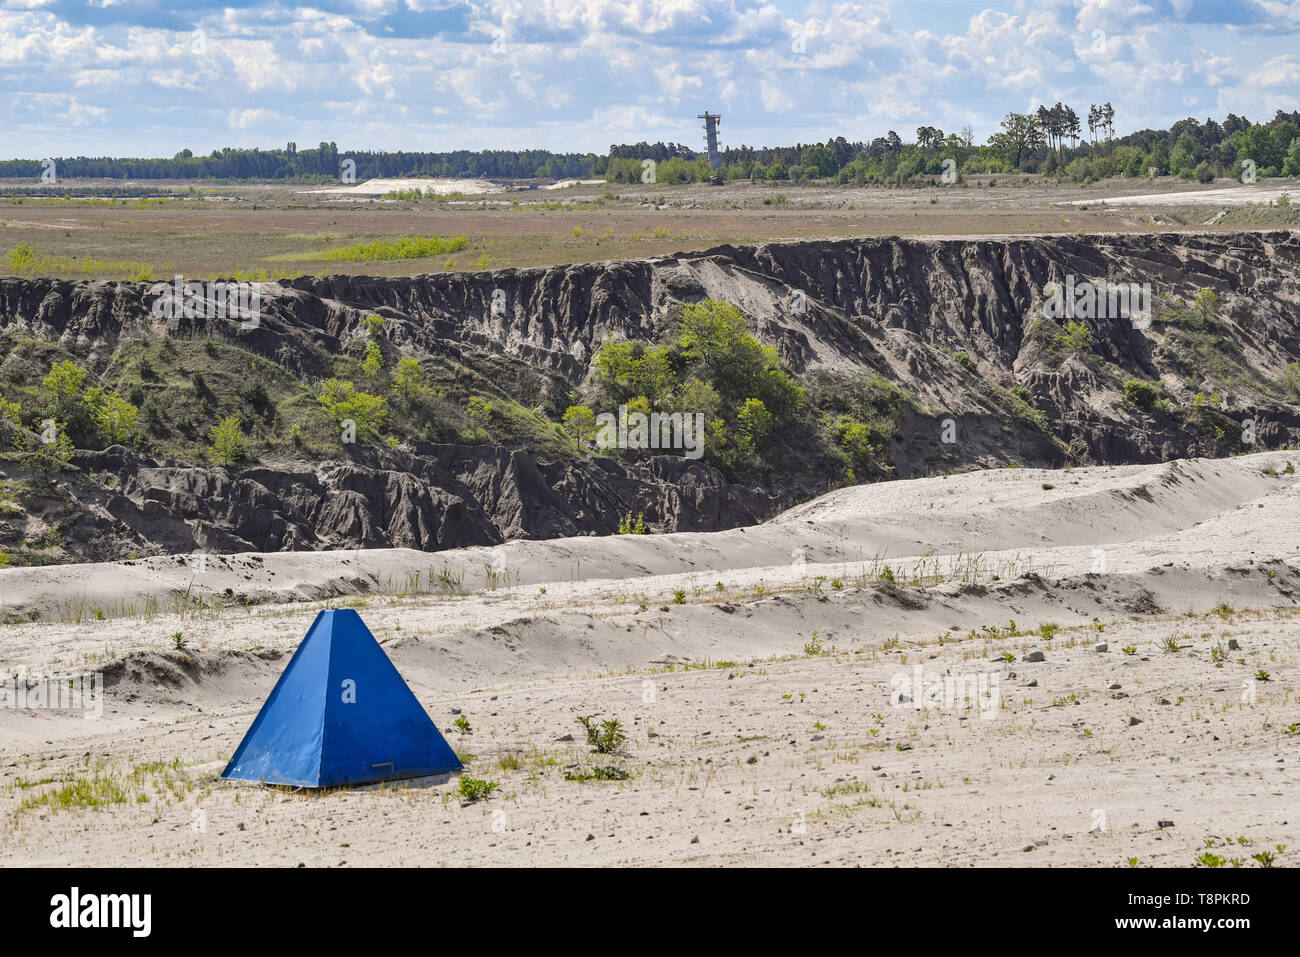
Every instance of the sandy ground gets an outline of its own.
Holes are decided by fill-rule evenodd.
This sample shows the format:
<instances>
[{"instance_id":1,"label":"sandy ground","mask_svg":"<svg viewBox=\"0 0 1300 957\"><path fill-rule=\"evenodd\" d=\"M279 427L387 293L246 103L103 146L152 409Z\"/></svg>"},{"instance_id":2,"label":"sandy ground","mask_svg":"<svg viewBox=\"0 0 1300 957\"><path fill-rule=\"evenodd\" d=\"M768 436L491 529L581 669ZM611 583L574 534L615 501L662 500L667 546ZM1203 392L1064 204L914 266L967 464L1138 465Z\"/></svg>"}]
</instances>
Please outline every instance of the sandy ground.
<instances>
[{"instance_id":1,"label":"sandy ground","mask_svg":"<svg viewBox=\"0 0 1300 957\"><path fill-rule=\"evenodd\" d=\"M1156 193L1110 196L1098 199L1072 200L1070 205L1085 205L1101 203L1122 206L1175 206L1198 205L1241 206L1256 204L1269 204L1275 202L1285 195L1294 200L1300 199L1296 194L1294 187L1278 187L1272 188L1253 184L1237 186L1214 186L1198 189L1186 189Z\"/></svg>"},{"instance_id":2,"label":"sandy ground","mask_svg":"<svg viewBox=\"0 0 1300 957\"><path fill-rule=\"evenodd\" d=\"M604 261L695 252L719 245L869 236L976 237L1147 232L1172 229L1227 230L1295 227L1298 208L1265 205L1284 190L1300 197L1300 179L1268 180L1268 185L1199 187L1181 180L1112 179L1087 184L1047 181L1031 176L973 176L959 184L898 188L732 181L724 186L580 183L555 190L499 190L496 184L480 180L442 181L443 188L464 197L414 200L382 199L385 192L426 186L433 180L395 179L354 186L306 187L300 184L213 184L201 181L68 181L67 187L175 189L177 198L164 202L96 202L45 197L38 203L5 194L31 181L0 181L0 251L30 242L48 259L43 272L67 278L126 278L146 269L157 275L228 276L237 271L266 270L268 276L341 273L392 275ZM319 254L343 245L379 238L464 235L472 247L461 255L365 262L322 260ZM1225 198L1239 190L1252 204L1228 207ZM1155 195L1160 202L1130 204Z\"/></svg>"},{"instance_id":3,"label":"sandy ground","mask_svg":"<svg viewBox=\"0 0 1300 957\"><path fill-rule=\"evenodd\" d=\"M0 571L0 592L9 610L36 609L37 621L0 627L0 661L29 675L104 674L101 717L50 709L0 710L0 862L51 864L841 864L1191 866L1203 855L1260 867L1259 854L1290 864L1300 846L1300 703L1296 699L1300 594L1300 451L1051 473L1014 468L840 490L754 528L707 534L575 539L441 553L381 552L215 556L105 565ZM455 748L468 759L466 775L500 785L487 800L463 803L456 779L323 793L279 791L216 778L318 608L355 605ZM594 754L575 719L593 714L620 720L629 737L616 754ZM571 780L615 767L625 780Z\"/></svg>"},{"instance_id":4,"label":"sandy ground","mask_svg":"<svg viewBox=\"0 0 1300 957\"><path fill-rule=\"evenodd\" d=\"M344 186L302 190L303 193L342 197L350 195L363 196L379 196L399 190L419 190L428 195L450 195L456 193L467 195L486 195L505 191L503 187L490 181L478 179L424 178L375 178Z\"/></svg>"}]
</instances>

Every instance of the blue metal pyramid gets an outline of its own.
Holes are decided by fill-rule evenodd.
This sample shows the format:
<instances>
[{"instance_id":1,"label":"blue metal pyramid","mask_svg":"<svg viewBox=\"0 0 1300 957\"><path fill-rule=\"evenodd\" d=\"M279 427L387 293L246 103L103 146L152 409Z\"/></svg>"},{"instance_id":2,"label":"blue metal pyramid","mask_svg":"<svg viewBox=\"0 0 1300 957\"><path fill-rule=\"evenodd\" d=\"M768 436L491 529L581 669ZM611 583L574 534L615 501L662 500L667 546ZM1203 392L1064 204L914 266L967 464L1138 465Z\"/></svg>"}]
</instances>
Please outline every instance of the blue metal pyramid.
<instances>
[{"instance_id":1,"label":"blue metal pyramid","mask_svg":"<svg viewBox=\"0 0 1300 957\"><path fill-rule=\"evenodd\" d=\"M462 769L462 764L354 609L320 611L223 773L224 778L309 787L351 785L452 772Z\"/></svg>"}]
</instances>

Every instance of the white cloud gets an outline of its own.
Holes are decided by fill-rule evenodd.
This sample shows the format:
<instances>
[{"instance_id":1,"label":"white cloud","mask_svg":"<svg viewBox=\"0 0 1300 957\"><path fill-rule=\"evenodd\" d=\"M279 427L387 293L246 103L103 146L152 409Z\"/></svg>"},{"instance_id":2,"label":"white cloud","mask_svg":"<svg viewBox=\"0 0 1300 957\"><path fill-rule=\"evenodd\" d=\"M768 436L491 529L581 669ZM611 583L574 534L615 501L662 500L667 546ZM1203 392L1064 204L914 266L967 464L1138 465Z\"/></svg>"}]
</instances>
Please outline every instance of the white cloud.
<instances>
[{"instance_id":1,"label":"white cloud","mask_svg":"<svg viewBox=\"0 0 1300 957\"><path fill-rule=\"evenodd\" d=\"M254 109L230 110L227 115L228 126L232 129L246 129L267 125L282 118L277 111L256 108Z\"/></svg>"},{"instance_id":2,"label":"white cloud","mask_svg":"<svg viewBox=\"0 0 1300 957\"><path fill-rule=\"evenodd\" d=\"M170 109L211 124L212 145L225 145L231 131L248 131L247 146L260 142L259 133L307 141L310 133L356 148L452 148L501 140L562 150L603 150L611 141L672 139L702 146L695 114L706 107L724 113L724 143L779 144L828 138L870 139L893 127L906 136L921 123L953 130L969 122L982 140L1006 113L1062 99L1084 115L1090 102L1114 102L1121 129L1166 125L1198 102L1253 115L1270 114L1300 83L1300 68L1286 32L1300 29L1300 4L1244 0L1264 21L1229 25L1182 22L1168 5L1145 0L990 0L972 14L953 17L954 4L815 0L805 5L752 0L361 0L326 10L311 6L224 7L196 16L205 36L206 54L194 55L189 29L163 30L152 20L64 20L49 3L0 1L0 82L16 93L75 93L83 130L78 152L113 152L117 143L155 143L160 156L179 148L151 118ZM60 132L0 104L0 116L59 153ZM446 31L429 36L408 35L427 21ZM113 13L126 19L134 5L122 2ZM798 29L803 49L791 49Z\"/></svg>"},{"instance_id":3,"label":"white cloud","mask_svg":"<svg viewBox=\"0 0 1300 957\"><path fill-rule=\"evenodd\" d=\"M1245 78L1246 85L1262 88L1275 88L1286 87L1293 88L1300 85L1300 62L1291 53L1272 58Z\"/></svg>"}]
</instances>

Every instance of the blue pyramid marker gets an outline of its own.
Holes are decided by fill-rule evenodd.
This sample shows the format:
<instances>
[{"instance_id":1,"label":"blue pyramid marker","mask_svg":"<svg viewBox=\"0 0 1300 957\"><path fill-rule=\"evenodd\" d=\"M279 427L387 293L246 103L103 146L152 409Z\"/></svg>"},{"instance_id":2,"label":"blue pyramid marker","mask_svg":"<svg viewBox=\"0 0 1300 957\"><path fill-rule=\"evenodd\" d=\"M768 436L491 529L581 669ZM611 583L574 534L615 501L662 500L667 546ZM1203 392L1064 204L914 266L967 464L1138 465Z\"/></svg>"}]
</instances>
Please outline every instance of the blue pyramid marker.
<instances>
[{"instance_id":1,"label":"blue pyramid marker","mask_svg":"<svg viewBox=\"0 0 1300 957\"><path fill-rule=\"evenodd\" d=\"M355 610L343 609L320 612L225 769L223 778L308 787L352 785L453 772L463 766Z\"/></svg>"}]
</instances>

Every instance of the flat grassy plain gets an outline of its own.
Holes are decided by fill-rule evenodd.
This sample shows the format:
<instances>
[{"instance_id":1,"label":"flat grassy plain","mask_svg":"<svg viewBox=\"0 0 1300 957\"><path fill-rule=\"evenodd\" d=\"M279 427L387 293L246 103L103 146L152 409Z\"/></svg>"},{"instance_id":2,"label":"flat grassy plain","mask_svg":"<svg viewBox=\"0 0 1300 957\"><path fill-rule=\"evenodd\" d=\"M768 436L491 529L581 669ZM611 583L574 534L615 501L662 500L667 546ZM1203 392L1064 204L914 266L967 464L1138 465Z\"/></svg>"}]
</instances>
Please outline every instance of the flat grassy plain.
<instances>
[{"instance_id":1,"label":"flat grassy plain","mask_svg":"<svg viewBox=\"0 0 1300 957\"><path fill-rule=\"evenodd\" d=\"M981 176L959 184L899 188L738 182L719 187L700 185L580 185L562 189L506 192L463 198L394 199L313 193L314 185L183 182L65 181L66 196L32 196L31 182L0 180L0 274L82 279L159 280L176 275L260 279L333 274L398 275L540 266L668 255L722 245L781 240L875 236L978 236L1157 231L1180 227L1219 230L1300 225L1300 204L1228 206L1216 202L1215 191L1240 186L1226 181L1209 188L1179 180L1112 180L1083 185L1045 181L1035 176ZM409 258L341 258L331 252L360 244L434 238L450 241L464 236L463 249ZM1186 191L1186 205L1108 206L1103 199ZM94 191L135 187L169 195L110 199L95 198ZM1290 189L1300 202L1300 180L1269 180L1260 190Z\"/></svg>"}]
</instances>

